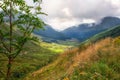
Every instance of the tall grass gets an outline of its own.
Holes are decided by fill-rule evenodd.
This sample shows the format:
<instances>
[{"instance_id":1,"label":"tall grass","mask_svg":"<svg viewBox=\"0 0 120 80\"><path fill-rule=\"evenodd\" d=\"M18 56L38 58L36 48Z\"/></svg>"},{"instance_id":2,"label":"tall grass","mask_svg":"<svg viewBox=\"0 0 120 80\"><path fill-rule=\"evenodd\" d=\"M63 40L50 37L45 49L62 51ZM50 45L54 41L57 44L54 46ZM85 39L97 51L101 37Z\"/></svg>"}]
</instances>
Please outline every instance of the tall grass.
<instances>
[{"instance_id":1,"label":"tall grass","mask_svg":"<svg viewBox=\"0 0 120 80\"><path fill-rule=\"evenodd\" d=\"M120 39L116 38L114 39L108 38L103 40L102 40L93 44L90 44L86 46L82 45L81 47L72 49L69 50L60 55L60 57L58 57L58 59L49 65L31 74L27 77L26 76L25 80L32 80L30 79L37 80L41 79L44 80L119 80L120 78L120 45L118 43L120 40Z\"/></svg>"},{"instance_id":2,"label":"tall grass","mask_svg":"<svg viewBox=\"0 0 120 80\"><path fill-rule=\"evenodd\" d=\"M119 45L115 43L120 41L120 39L117 38L113 40L109 38L104 40L103 40L87 48L87 50L79 55L75 60L75 62L79 62L78 66L75 69L73 73L69 78L71 79L69 80L119 80L120 78L120 52L119 54L120 50L120 45ZM82 67L81 68L81 63L85 62L87 63L82 65L84 66ZM82 62L80 62L81 60Z\"/></svg>"}]
</instances>

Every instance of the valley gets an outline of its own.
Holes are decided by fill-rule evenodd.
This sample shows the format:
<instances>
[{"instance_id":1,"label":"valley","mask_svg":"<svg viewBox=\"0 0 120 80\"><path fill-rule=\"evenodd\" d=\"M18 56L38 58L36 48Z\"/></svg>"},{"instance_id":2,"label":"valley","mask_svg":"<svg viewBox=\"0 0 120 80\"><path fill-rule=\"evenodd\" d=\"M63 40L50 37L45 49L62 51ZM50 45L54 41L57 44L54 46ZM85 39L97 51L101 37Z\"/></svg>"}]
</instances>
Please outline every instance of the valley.
<instances>
[{"instance_id":1,"label":"valley","mask_svg":"<svg viewBox=\"0 0 120 80\"><path fill-rule=\"evenodd\" d=\"M58 79L62 80L66 80L66 79L70 80L74 80L78 79L78 80L82 79L86 80L101 79L99 80L108 79L114 79L119 80L120 76L119 75L120 69L119 65L120 60L119 59L120 57L119 50L120 52L119 47L120 47L118 44L116 47L116 42L119 42L120 40L119 38L112 39L108 38L104 40L102 40L93 45L88 46L87 49L80 50L82 49L80 48L76 48L72 50L64 52L57 60L47 66L44 67L37 71L36 71L24 79L26 80L30 80L31 78L35 80L40 80L38 79L46 80L50 80L48 79L54 80ZM57 76L52 76L55 75ZM106 46L108 47L105 47Z\"/></svg>"},{"instance_id":2,"label":"valley","mask_svg":"<svg viewBox=\"0 0 120 80\"><path fill-rule=\"evenodd\" d=\"M120 80L120 0L0 0L0 80Z\"/></svg>"},{"instance_id":3,"label":"valley","mask_svg":"<svg viewBox=\"0 0 120 80\"><path fill-rule=\"evenodd\" d=\"M120 35L118 32L113 35L110 35L111 30L115 31L114 29L120 28L120 26L117 27L109 30L103 33L106 33L102 35L109 35L107 39L107 36L103 37L99 36L96 38L96 42L86 42L82 43L79 47L71 49L71 50L66 51L58 57L58 59L50 64L28 75L24 80L30 80L31 78L35 80L40 80L38 79L47 80L82 80L80 79L87 80L107 80L105 79L112 80L119 80L120 78L120 59L119 61L120 56L119 51L120 53L120 39L119 35ZM90 39L94 39L95 40L94 36ZM103 34L101 33L98 35ZM116 36L116 37L114 36L115 34ZM111 38L114 37L116 38ZM99 38L100 40L97 39ZM52 76L55 75L57 76Z\"/></svg>"},{"instance_id":4,"label":"valley","mask_svg":"<svg viewBox=\"0 0 120 80\"><path fill-rule=\"evenodd\" d=\"M106 79L111 80L116 79L114 80L119 80L120 76L119 77L120 63L119 65L120 59L119 61L120 56L119 51L120 45L120 38L119 40L120 32L120 26L113 26L106 30L100 32L85 40L81 42L75 38L71 39L63 40L65 39L58 39L54 38L58 41L51 40L51 38L49 42L45 40L49 40L45 35L43 40L43 36L42 36L34 34L32 35L36 37L40 40L37 42L31 41L26 43L20 55L15 59L13 63L12 70L11 80L42 80L80 80L82 79L87 80L91 79L89 80L102 80ZM4 78L6 71L7 60L5 56L5 55L0 54L0 78L1 80L4 79ZM20 35L20 33L17 34Z\"/></svg>"},{"instance_id":5,"label":"valley","mask_svg":"<svg viewBox=\"0 0 120 80\"><path fill-rule=\"evenodd\" d=\"M120 76L119 77L120 72L119 61L120 56L119 52L120 44L119 46L120 38L119 40L120 30L120 26L116 26L116 27L110 29L102 32L94 36L80 44L79 47L71 49L71 50L66 51L58 57L58 59L50 64L42 68L41 69L30 74L23 80L29 80L32 78L36 80L42 79L43 80L50 80L48 79L57 80L57 79L64 80L80 80L82 79L87 80L91 79L90 80L98 79L103 80L105 79L112 80L114 79L119 80ZM55 75L57 76L52 76Z\"/></svg>"},{"instance_id":6,"label":"valley","mask_svg":"<svg viewBox=\"0 0 120 80\"><path fill-rule=\"evenodd\" d=\"M75 40L73 41L77 43L75 44L77 44L84 41L97 34L104 31L109 30L107 29L112 28L116 26L120 25L120 18L108 16L103 18L99 21L99 24L98 22L94 23L86 23L74 26L70 26L72 27L66 29L62 31L58 31L52 28L52 26L48 25L47 24L43 30L42 29L40 30L35 30L34 33L39 36L41 36L42 40L48 42L63 43L65 42L63 41L70 42L71 40ZM69 42L68 45L70 45Z\"/></svg>"}]
</instances>

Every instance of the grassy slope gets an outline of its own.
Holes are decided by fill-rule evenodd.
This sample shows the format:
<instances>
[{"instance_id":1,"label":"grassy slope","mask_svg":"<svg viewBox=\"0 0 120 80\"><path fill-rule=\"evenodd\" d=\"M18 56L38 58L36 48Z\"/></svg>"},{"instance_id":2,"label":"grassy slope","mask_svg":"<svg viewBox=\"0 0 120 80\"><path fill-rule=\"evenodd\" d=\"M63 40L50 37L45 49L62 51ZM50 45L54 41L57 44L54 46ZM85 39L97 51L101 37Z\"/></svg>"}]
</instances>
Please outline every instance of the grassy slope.
<instances>
[{"instance_id":1,"label":"grassy slope","mask_svg":"<svg viewBox=\"0 0 120 80\"><path fill-rule=\"evenodd\" d=\"M61 53L68 47L70 46L68 46L59 44L53 43L49 43L44 42L40 43L40 45L48 49L49 50L53 51L57 53Z\"/></svg>"},{"instance_id":2,"label":"grassy slope","mask_svg":"<svg viewBox=\"0 0 120 80\"><path fill-rule=\"evenodd\" d=\"M88 40L82 43L85 44L90 44L86 46L82 45L78 48L69 50L67 51L63 54L53 63L37 71L25 78L25 80L30 80L31 77L34 80L40 80L38 79L46 80L50 80L48 79L54 80L58 79L73 80L82 80L80 79L89 80L91 77L91 80L93 80L93 78L99 80L109 79L112 80L114 79L119 80L120 76L119 75L120 66L119 62L120 62L119 58L120 58L119 50L120 46L118 44L120 44L120 39L118 38L113 40L111 39L102 40L102 41L92 44L91 43L95 42L107 37L116 37L120 35L120 26L116 26L118 27L112 28L110 29L94 36ZM118 40L116 41L114 43L114 40ZM102 70L106 69L105 70L105 71ZM117 42L117 45L116 43ZM96 78L97 77L99 78Z\"/></svg>"},{"instance_id":3,"label":"grassy slope","mask_svg":"<svg viewBox=\"0 0 120 80\"><path fill-rule=\"evenodd\" d=\"M59 39L58 44L61 44L71 46L78 46L80 42L78 41L70 41L72 40L60 41Z\"/></svg>"},{"instance_id":4,"label":"grassy slope","mask_svg":"<svg viewBox=\"0 0 120 80\"><path fill-rule=\"evenodd\" d=\"M42 67L46 65L56 59L59 54L57 54L63 52L63 49L67 47L67 46L60 45L56 44L53 43L53 44L42 42L40 43L28 42L25 46L23 51L21 53L16 59L13 64L12 71L13 77L15 77L11 80L17 79L17 80L21 79L20 80L26 75L31 72L41 68ZM3 71L1 72L5 73L7 68L6 69L7 59L4 55L0 54L0 71ZM4 77L0 72L0 79L2 79L2 77Z\"/></svg>"},{"instance_id":5,"label":"grassy slope","mask_svg":"<svg viewBox=\"0 0 120 80\"><path fill-rule=\"evenodd\" d=\"M21 53L14 61L12 68L12 75L13 79L11 80L20 80L24 77L29 73L39 69L44 66L56 59L59 54L59 53L63 52L66 47L67 49L67 46L57 44L53 43L49 43L43 42L41 41L40 43L30 42L26 43L26 44L23 51ZM6 56L5 56L2 54L0 54L0 80L3 78L6 72L7 66L6 68L7 63L7 59ZM10 30L9 29L6 24L1 24L0 29L5 33L6 33ZM13 33L16 35L21 35L21 33L16 29L15 28Z\"/></svg>"},{"instance_id":6,"label":"grassy slope","mask_svg":"<svg viewBox=\"0 0 120 80\"><path fill-rule=\"evenodd\" d=\"M56 61L45 67L27 76L24 80L43 80L119 80L120 78L120 52L120 40L119 38L113 39L107 38L109 39L106 39L96 43L93 45L88 46L86 50L82 50L78 49L78 48L67 51L59 57ZM119 42L119 46L118 44Z\"/></svg>"},{"instance_id":7,"label":"grassy slope","mask_svg":"<svg viewBox=\"0 0 120 80\"><path fill-rule=\"evenodd\" d=\"M114 37L112 38L119 36L120 34L120 26L116 26L116 27L111 28L98 34L97 34L89 39L83 42L82 44L86 43L87 44L88 43L89 45L89 43L98 41L107 37Z\"/></svg>"}]
</instances>

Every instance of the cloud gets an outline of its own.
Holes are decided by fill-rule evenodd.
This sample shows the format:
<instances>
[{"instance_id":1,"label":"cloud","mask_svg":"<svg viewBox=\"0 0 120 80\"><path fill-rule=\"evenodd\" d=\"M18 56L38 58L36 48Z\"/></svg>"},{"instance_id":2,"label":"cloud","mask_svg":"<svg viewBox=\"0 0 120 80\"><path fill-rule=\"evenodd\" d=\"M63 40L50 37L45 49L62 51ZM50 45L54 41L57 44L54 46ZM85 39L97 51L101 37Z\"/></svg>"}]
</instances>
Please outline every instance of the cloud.
<instances>
[{"instance_id":1,"label":"cloud","mask_svg":"<svg viewBox=\"0 0 120 80\"><path fill-rule=\"evenodd\" d=\"M44 19L46 23L47 23L54 27L53 28L57 29L62 30L68 27L76 25L81 24L81 23L94 22L102 18L102 17L109 16L120 16L120 0L43 0L42 7L43 11L47 13L49 15L45 17L41 17Z\"/></svg>"},{"instance_id":2,"label":"cloud","mask_svg":"<svg viewBox=\"0 0 120 80\"><path fill-rule=\"evenodd\" d=\"M70 10L69 8L63 8L62 12L65 13L66 16L68 17L72 17L72 13L71 15Z\"/></svg>"},{"instance_id":3,"label":"cloud","mask_svg":"<svg viewBox=\"0 0 120 80\"><path fill-rule=\"evenodd\" d=\"M72 19L64 18L54 18L47 21L49 22L46 22L54 28L58 30L63 30L71 26L73 26L73 24L77 24L80 23L79 20L72 18L74 19L70 18Z\"/></svg>"}]
</instances>

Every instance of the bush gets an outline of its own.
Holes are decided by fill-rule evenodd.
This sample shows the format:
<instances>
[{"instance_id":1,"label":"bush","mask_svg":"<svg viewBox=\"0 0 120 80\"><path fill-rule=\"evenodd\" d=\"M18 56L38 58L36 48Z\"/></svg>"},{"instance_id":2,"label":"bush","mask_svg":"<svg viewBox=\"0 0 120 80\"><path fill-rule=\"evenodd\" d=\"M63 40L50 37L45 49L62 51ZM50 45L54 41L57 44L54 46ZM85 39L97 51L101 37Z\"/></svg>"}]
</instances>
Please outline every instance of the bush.
<instances>
[{"instance_id":1,"label":"bush","mask_svg":"<svg viewBox=\"0 0 120 80\"><path fill-rule=\"evenodd\" d=\"M116 38L114 40L115 45L120 46L120 36Z\"/></svg>"}]
</instances>

